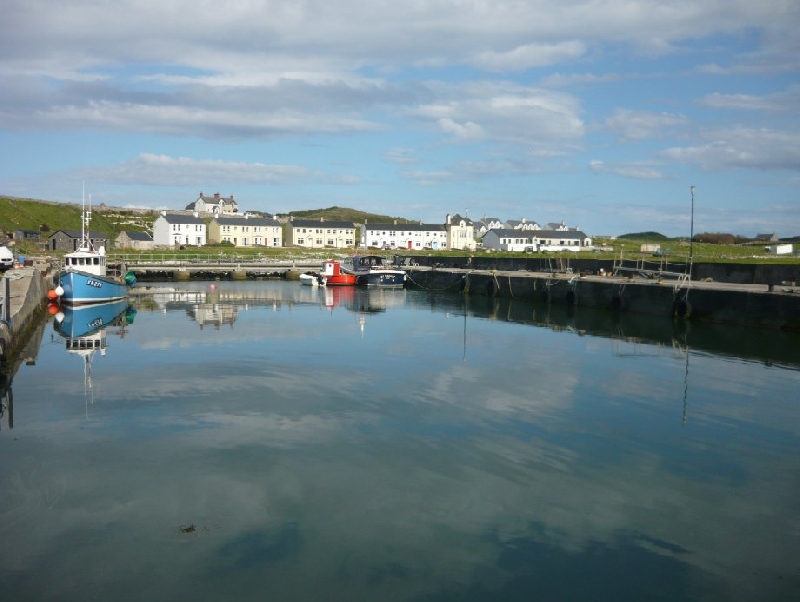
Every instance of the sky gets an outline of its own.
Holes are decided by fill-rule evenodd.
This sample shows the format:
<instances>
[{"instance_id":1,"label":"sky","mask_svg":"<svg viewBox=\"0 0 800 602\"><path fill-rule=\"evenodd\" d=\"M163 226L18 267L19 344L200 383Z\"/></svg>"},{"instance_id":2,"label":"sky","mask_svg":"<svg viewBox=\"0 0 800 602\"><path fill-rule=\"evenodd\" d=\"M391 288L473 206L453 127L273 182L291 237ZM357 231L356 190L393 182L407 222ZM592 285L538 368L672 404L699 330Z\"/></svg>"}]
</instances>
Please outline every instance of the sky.
<instances>
[{"instance_id":1,"label":"sky","mask_svg":"<svg viewBox=\"0 0 800 602\"><path fill-rule=\"evenodd\" d=\"M671 237L708 232L800 236L800 3L795 0L424 0L230 0L226 2L126 0L2 0L0 48L0 195L81 204L84 187L93 204L178 210L205 194L233 195L241 211L256 210L274 214L336 206L433 223L444 223L447 215L564 223L597 237L654 230Z\"/></svg>"}]
</instances>

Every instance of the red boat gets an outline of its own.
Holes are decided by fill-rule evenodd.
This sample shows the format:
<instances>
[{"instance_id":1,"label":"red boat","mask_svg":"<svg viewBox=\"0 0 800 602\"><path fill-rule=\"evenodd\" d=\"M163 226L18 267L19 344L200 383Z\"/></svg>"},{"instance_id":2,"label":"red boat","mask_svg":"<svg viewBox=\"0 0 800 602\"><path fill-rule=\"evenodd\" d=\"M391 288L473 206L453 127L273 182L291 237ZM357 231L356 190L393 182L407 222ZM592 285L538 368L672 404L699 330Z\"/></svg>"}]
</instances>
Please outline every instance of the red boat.
<instances>
[{"instance_id":1,"label":"red boat","mask_svg":"<svg viewBox=\"0 0 800 602\"><path fill-rule=\"evenodd\" d=\"M326 286L354 286L358 278L353 274L346 273L342 271L340 262L336 260L326 260L323 264L323 270L321 277L325 283Z\"/></svg>"}]
</instances>

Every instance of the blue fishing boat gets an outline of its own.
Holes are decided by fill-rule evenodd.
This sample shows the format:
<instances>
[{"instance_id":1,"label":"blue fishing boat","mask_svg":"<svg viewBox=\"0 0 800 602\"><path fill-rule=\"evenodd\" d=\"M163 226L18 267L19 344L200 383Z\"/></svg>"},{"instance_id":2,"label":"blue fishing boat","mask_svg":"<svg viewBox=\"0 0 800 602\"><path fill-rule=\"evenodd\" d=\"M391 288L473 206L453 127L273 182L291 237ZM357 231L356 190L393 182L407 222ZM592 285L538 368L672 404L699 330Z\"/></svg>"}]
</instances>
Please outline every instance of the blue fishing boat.
<instances>
[{"instance_id":1,"label":"blue fishing boat","mask_svg":"<svg viewBox=\"0 0 800 602\"><path fill-rule=\"evenodd\" d=\"M57 276L57 285L54 292L59 301L66 304L77 305L126 299L128 287L136 283L136 277L130 272L123 277L109 273L105 248L95 249L89 233L89 225L91 217L91 200L88 211L83 209L81 241L77 249L65 255L63 267Z\"/></svg>"}]
</instances>

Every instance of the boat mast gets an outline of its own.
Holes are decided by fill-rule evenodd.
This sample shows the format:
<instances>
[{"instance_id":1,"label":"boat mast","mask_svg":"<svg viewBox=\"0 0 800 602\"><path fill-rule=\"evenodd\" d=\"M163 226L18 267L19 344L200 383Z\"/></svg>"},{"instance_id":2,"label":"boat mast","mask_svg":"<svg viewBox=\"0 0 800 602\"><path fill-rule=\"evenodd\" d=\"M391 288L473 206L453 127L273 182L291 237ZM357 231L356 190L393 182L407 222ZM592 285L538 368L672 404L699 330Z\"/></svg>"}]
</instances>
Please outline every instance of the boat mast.
<instances>
[{"instance_id":1,"label":"boat mast","mask_svg":"<svg viewBox=\"0 0 800 602\"><path fill-rule=\"evenodd\" d=\"M82 198L82 204L81 223L82 227L81 238L81 246L84 246L86 240L85 223L85 218L86 214L85 207L85 181L83 181Z\"/></svg>"}]
</instances>

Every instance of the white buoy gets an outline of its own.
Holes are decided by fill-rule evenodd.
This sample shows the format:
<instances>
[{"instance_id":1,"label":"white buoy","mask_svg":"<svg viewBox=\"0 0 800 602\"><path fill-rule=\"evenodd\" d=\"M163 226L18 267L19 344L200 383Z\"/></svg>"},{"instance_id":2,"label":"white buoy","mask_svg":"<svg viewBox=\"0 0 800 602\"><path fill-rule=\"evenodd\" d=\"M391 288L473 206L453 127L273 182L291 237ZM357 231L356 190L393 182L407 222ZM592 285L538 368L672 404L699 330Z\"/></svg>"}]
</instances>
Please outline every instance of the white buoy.
<instances>
[{"instance_id":1,"label":"white buoy","mask_svg":"<svg viewBox=\"0 0 800 602\"><path fill-rule=\"evenodd\" d=\"M55 288L55 292L56 294L59 298L63 296L65 291L61 285L60 285Z\"/></svg>"}]
</instances>

